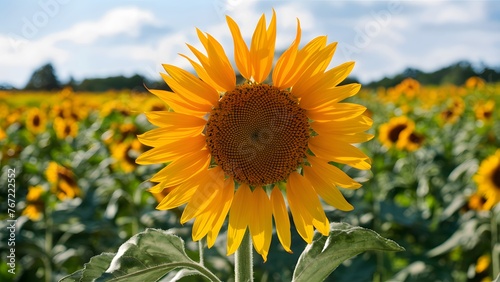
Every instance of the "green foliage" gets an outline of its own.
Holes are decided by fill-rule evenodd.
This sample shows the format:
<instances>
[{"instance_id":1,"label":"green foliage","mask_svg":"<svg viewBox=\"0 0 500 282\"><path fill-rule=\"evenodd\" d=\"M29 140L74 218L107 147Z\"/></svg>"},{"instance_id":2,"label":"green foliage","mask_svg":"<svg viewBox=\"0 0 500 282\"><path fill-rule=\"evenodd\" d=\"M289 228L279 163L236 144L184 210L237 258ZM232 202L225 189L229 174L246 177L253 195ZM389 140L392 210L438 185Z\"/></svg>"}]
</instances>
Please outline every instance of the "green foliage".
<instances>
[{"instance_id":1,"label":"green foliage","mask_svg":"<svg viewBox=\"0 0 500 282\"><path fill-rule=\"evenodd\" d=\"M185 275L205 275L211 281L219 281L218 278L202 265L190 259L184 251L184 243L182 239L174 235L161 230L153 229L149 229L136 235L120 246L117 254L102 254L93 258L86 264L84 269L76 272L62 279L61 282L86 281L158 281L168 273L175 269L190 269L191 271L175 277L180 278Z\"/></svg>"},{"instance_id":2,"label":"green foliage","mask_svg":"<svg viewBox=\"0 0 500 282\"><path fill-rule=\"evenodd\" d=\"M45 90L47 91L60 89L60 84L56 76L53 65L49 63L42 66L34 71L26 86L25 85L25 90Z\"/></svg>"},{"instance_id":3,"label":"green foliage","mask_svg":"<svg viewBox=\"0 0 500 282\"><path fill-rule=\"evenodd\" d=\"M308 245L300 257L296 265L292 281L298 282L303 281L324 281L328 276L332 272L342 263L348 259L363 252L372 250L381 251L403 251L404 249L395 242L382 237L374 231L359 227L353 227L346 223L332 223L330 227L330 233L328 237L316 234L312 244Z\"/></svg>"}]
</instances>

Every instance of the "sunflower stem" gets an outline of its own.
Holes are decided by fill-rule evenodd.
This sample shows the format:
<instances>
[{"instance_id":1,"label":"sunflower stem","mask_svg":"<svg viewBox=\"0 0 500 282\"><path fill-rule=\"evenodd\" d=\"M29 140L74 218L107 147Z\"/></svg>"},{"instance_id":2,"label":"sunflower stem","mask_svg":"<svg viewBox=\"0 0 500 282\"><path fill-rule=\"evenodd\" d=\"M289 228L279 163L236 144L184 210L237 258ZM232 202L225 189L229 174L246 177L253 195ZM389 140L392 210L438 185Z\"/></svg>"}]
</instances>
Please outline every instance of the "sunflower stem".
<instances>
[{"instance_id":1,"label":"sunflower stem","mask_svg":"<svg viewBox=\"0 0 500 282\"><path fill-rule=\"evenodd\" d=\"M252 244L248 229L247 229L240 245L235 254L235 282L253 282L253 261Z\"/></svg>"},{"instance_id":2,"label":"sunflower stem","mask_svg":"<svg viewBox=\"0 0 500 282\"><path fill-rule=\"evenodd\" d=\"M491 277L496 277L500 272L500 257L499 259L500 252L498 236L498 225L497 218L499 214L496 211L495 207L494 206L491 212L491 242L492 254L491 252L492 258L492 268L493 276Z\"/></svg>"},{"instance_id":3,"label":"sunflower stem","mask_svg":"<svg viewBox=\"0 0 500 282\"><path fill-rule=\"evenodd\" d=\"M201 238L198 242L199 258L199 264L203 266L204 264L204 251L202 239Z\"/></svg>"}]
</instances>

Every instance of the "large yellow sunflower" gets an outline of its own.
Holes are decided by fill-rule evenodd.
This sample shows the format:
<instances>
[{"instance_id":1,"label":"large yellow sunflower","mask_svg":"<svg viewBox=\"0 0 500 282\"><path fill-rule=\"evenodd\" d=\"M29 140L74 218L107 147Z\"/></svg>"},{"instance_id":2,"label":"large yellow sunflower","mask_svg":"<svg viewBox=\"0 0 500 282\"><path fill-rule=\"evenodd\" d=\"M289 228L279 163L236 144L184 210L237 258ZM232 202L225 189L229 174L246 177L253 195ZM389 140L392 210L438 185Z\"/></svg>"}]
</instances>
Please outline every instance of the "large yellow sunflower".
<instances>
[{"instance_id":1,"label":"large yellow sunflower","mask_svg":"<svg viewBox=\"0 0 500 282\"><path fill-rule=\"evenodd\" d=\"M486 202L484 205L484 209L489 210L499 202L500 202L500 148L495 153L484 160L481 163L477 173L473 178L477 185L478 189L478 193L482 195L486 198Z\"/></svg>"},{"instance_id":2,"label":"large yellow sunflower","mask_svg":"<svg viewBox=\"0 0 500 282\"><path fill-rule=\"evenodd\" d=\"M209 34L196 30L206 54L187 44L199 62L182 55L194 66L197 76L172 65L163 65L167 73L161 75L173 91L149 90L167 104L171 110L149 112L145 115L157 128L138 136L142 143L153 148L137 158L139 164L168 163L150 180L158 184L149 190L156 194L166 189L172 189L156 208L163 210L186 205L180 223L194 219L192 238L196 241L206 236L209 248L213 245L228 213L227 254L235 253L248 227L255 250L266 260L272 236L273 216L279 240L286 251L290 251L291 236L287 202L299 235L308 243L312 242L314 227L323 235L329 234L329 224L318 195L327 203L345 212L353 209L336 187L355 189L362 186L330 162L345 164L361 170L370 169L370 159L359 149L351 144L369 141L373 136L364 132L372 126L372 120L362 113L367 109L361 105L339 102L358 93L360 84L337 85L353 70L354 62L349 62L327 70L338 43L327 44L326 36L317 37L299 49L301 29L298 21L296 39L278 59L272 72L272 82L267 82L273 66L276 33L276 16L274 12L268 27L264 15L259 19L249 47L245 42L238 26L232 18L226 17L234 42L234 57L237 68L246 81L237 86L235 72L221 44Z\"/></svg>"}]
</instances>

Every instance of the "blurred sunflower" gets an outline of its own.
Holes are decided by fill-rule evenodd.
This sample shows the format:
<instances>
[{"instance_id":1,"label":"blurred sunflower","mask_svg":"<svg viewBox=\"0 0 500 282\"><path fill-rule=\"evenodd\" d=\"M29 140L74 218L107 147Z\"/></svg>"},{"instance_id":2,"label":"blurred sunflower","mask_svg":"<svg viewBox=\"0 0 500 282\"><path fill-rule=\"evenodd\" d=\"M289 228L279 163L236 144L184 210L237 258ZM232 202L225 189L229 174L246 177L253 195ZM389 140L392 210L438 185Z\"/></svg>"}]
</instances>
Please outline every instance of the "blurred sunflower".
<instances>
[{"instance_id":1,"label":"blurred sunflower","mask_svg":"<svg viewBox=\"0 0 500 282\"><path fill-rule=\"evenodd\" d=\"M382 124L379 129L379 133L378 137L380 142L387 148L391 148L393 146L397 146L398 142L403 143L400 140L401 133L405 130L411 134L413 131L415 126L414 122L404 115L399 117L394 117L389 120L389 122Z\"/></svg>"},{"instance_id":2,"label":"blurred sunflower","mask_svg":"<svg viewBox=\"0 0 500 282\"><path fill-rule=\"evenodd\" d=\"M480 89L484 87L485 86L485 82L482 78L475 76L468 78L465 83L465 87L471 89L475 88Z\"/></svg>"},{"instance_id":3,"label":"blurred sunflower","mask_svg":"<svg viewBox=\"0 0 500 282\"><path fill-rule=\"evenodd\" d=\"M477 104L476 105L474 109L475 113L477 119L483 121L488 122L492 120L495 107L495 101L493 100L489 100L485 102L481 102Z\"/></svg>"},{"instance_id":4,"label":"blurred sunflower","mask_svg":"<svg viewBox=\"0 0 500 282\"><path fill-rule=\"evenodd\" d=\"M267 82L273 63L276 35L276 17L274 12L268 27L264 15L259 19L249 48L245 42L235 21L226 17L234 42L234 54L236 65L246 81L237 86L235 72L223 48L217 40L209 34L197 30L198 37L206 51L206 55L188 44L199 63L183 55L193 66L198 76L172 65L163 65L167 73L161 75L173 91L150 90L170 107L171 111L147 112L146 116L157 128L138 136L142 143L154 148L142 154L136 161L140 164L168 163L150 180L158 184L149 190L153 193L159 193L165 189L172 189L156 208L164 210L186 205L180 223L194 219L192 236L195 241L207 236L208 247L212 247L228 213L227 254L235 253L248 227L256 251L266 260L272 236L272 217L275 223L278 237L285 250L290 251L291 238L289 217L283 193L285 193L298 234L308 243L312 242L314 227L323 235L329 234L329 224L318 195L327 203L345 212L353 209L336 187L355 189L362 186L330 162L342 163L363 170L370 169L370 159L360 150L351 144L369 141L373 136L364 132L372 126L372 120L363 114L367 108L356 104L339 102L358 93L360 84L337 85L353 70L354 62L349 62L327 70L338 43L327 44L326 36L317 37L300 49L301 29L298 21L295 41L277 60L272 73L272 83Z\"/></svg>"},{"instance_id":5,"label":"blurred sunflower","mask_svg":"<svg viewBox=\"0 0 500 282\"><path fill-rule=\"evenodd\" d=\"M56 117L53 124L56 135L59 139L64 139L68 137L69 136L74 138L77 136L78 132L78 123L74 120L70 118L69 119L65 119L60 117Z\"/></svg>"},{"instance_id":6,"label":"blurred sunflower","mask_svg":"<svg viewBox=\"0 0 500 282\"><path fill-rule=\"evenodd\" d=\"M400 84L396 85L396 91L404 95L408 98L411 99L413 98L419 93L420 89L420 83L416 80L412 78L405 78Z\"/></svg>"},{"instance_id":7,"label":"blurred sunflower","mask_svg":"<svg viewBox=\"0 0 500 282\"><path fill-rule=\"evenodd\" d=\"M33 221L37 221L41 219L43 215L44 209L44 202L42 198L45 191L43 187L39 185L35 186L31 186L28 188L28 192L26 196L26 206L21 215L26 215L29 219Z\"/></svg>"},{"instance_id":8,"label":"blurred sunflower","mask_svg":"<svg viewBox=\"0 0 500 282\"><path fill-rule=\"evenodd\" d=\"M489 270L491 266L491 259L490 255L486 254L479 257L476 263L475 271L475 275L476 281L487 282L492 281L491 277L489 277Z\"/></svg>"},{"instance_id":9,"label":"blurred sunflower","mask_svg":"<svg viewBox=\"0 0 500 282\"><path fill-rule=\"evenodd\" d=\"M46 126L47 118L44 112L42 111L38 108L32 108L28 111L27 116L26 121L25 121L27 129L32 133L34 134L38 134L43 132L46 130Z\"/></svg>"},{"instance_id":10,"label":"blurred sunflower","mask_svg":"<svg viewBox=\"0 0 500 282\"><path fill-rule=\"evenodd\" d=\"M112 157L116 160L115 166L127 173L133 171L136 167L136 163L135 161L137 157L142 151L142 144L137 140L132 140L125 142L116 144L112 144L111 147Z\"/></svg>"},{"instance_id":11,"label":"blurred sunflower","mask_svg":"<svg viewBox=\"0 0 500 282\"><path fill-rule=\"evenodd\" d=\"M483 197L485 196L478 193L475 193L470 196L467 203L467 210L473 210L480 211L485 210L484 205L486 203L486 199Z\"/></svg>"},{"instance_id":12,"label":"blurred sunflower","mask_svg":"<svg viewBox=\"0 0 500 282\"><path fill-rule=\"evenodd\" d=\"M405 149L409 151L414 151L420 148L424 142L425 138L422 134L416 132L410 127L409 127L404 130L400 132L396 145L397 149Z\"/></svg>"},{"instance_id":13,"label":"blurred sunflower","mask_svg":"<svg viewBox=\"0 0 500 282\"><path fill-rule=\"evenodd\" d=\"M0 130L0 141L4 140L7 136L7 134L5 132L1 127Z\"/></svg>"},{"instance_id":14,"label":"blurred sunflower","mask_svg":"<svg viewBox=\"0 0 500 282\"><path fill-rule=\"evenodd\" d=\"M45 172L46 177L48 181L52 186L51 190L57 197L60 200L72 199L76 197L80 196L81 192L78 186L74 176L73 172L65 167L58 164L52 161L49 164Z\"/></svg>"},{"instance_id":15,"label":"blurred sunflower","mask_svg":"<svg viewBox=\"0 0 500 282\"><path fill-rule=\"evenodd\" d=\"M486 198L486 202L483 207L487 210L489 210L500 201L500 148L495 153L484 160L481 163L477 173L473 178L477 185L478 189L478 193L482 195Z\"/></svg>"}]
</instances>

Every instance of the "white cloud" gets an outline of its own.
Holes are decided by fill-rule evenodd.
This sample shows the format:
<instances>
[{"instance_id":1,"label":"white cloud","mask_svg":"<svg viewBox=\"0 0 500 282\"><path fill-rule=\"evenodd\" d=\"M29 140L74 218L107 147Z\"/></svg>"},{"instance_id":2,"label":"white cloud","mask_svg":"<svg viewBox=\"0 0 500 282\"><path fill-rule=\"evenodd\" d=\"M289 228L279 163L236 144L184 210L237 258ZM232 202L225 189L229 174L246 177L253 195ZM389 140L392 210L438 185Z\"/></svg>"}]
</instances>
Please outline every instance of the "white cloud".
<instances>
[{"instance_id":1,"label":"white cloud","mask_svg":"<svg viewBox=\"0 0 500 282\"><path fill-rule=\"evenodd\" d=\"M149 11L134 7L121 7L112 10L96 21L87 21L76 24L68 28L58 32L49 34L38 39L28 40L20 36L14 34L4 35L0 35L0 62L1 67L0 76L4 80L11 81L18 85L25 83L26 77L20 77L18 73L13 74L10 70L23 68L28 72L46 62L50 61L56 64L62 65L73 56L78 56L71 50L62 47L65 43L70 43L79 45L83 44L88 45L97 41L97 40L118 35L137 36L142 26L147 25L154 25L155 21L154 15Z\"/></svg>"},{"instance_id":2,"label":"white cloud","mask_svg":"<svg viewBox=\"0 0 500 282\"><path fill-rule=\"evenodd\" d=\"M97 21L91 21L79 23L68 29L47 36L44 40L51 42L69 41L74 43L83 44L93 43L100 38L119 35L137 36L141 27L146 24L155 25L155 16L149 11L134 7L121 7L110 11Z\"/></svg>"}]
</instances>

